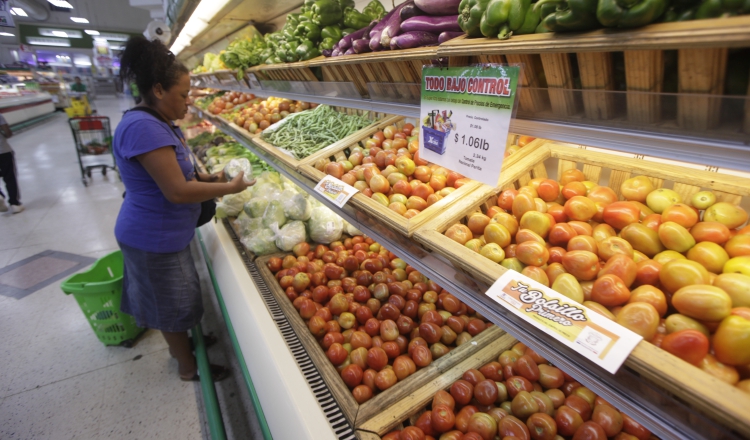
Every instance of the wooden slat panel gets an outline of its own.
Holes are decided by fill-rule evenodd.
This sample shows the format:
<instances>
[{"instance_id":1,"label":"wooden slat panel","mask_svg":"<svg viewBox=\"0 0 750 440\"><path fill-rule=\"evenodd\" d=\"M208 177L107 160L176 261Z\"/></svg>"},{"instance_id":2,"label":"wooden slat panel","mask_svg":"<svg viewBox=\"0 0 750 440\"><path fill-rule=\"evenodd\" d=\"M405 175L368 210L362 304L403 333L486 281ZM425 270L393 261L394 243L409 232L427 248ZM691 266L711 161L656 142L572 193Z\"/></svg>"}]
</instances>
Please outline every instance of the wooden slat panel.
<instances>
[{"instance_id":1,"label":"wooden slat panel","mask_svg":"<svg viewBox=\"0 0 750 440\"><path fill-rule=\"evenodd\" d=\"M577 163L573 161L560 160L558 163L558 173L557 175L558 179L561 175L562 177L563 172L569 169L576 169L577 167Z\"/></svg>"},{"instance_id":2,"label":"wooden slat panel","mask_svg":"<svg viewBox=\"0 0 750 440\"><path fill-rule=\"evenodd\" d=\"M714 49L681 49L678 53L678 89L681 94L678 98L678 123L681 127L696 130L704 130L717 127L720 121L720 113L721 99L702 96L687 96L682 94L723 95L724 82L728 55L728 48L716 48Z\"/></svg>"},{"instance_id":3,"label":"wooden slat panel","mask_svg":"<svg viewBox=\"0 0 750 440\"><path fill-rule=\"evenodd\" d=\"M614 190L618 197L618 198L622 198L621 190L621 186L623 182L631 177L631 173L626 171L612 170L610 174L609 181L609 187Z\"/></svg>"},{"instance_id":4,"label":"wooden slat panel","mask_svg":"<svg viewBox=\"0 0 750 440\"><path fill-rule=\"evenodd\" d=\"M577 108L575 100L575 94L571 91L562 89L574 89L572 69L569 54L553 53L544 53L540 55L543 66L548 87L551 107L554 114L560 116L572 116L577 112Z\"/></svg>"},{"instance_id":5,"label":"wooden slat panel","mask_svg":"<svg viewBox=\"0 0 750 440\"><path fill-rule=\"evenodd\" d=\"M521 64L523 67L519 81L522 87L519 94L519 100L520 108L525 111L536 113L543 111L549 108L549 94L544 91L539 89L546 87L546 83L544 80L544 69L542 64L541 57L537 54L508 54L506 57L508 64ZM488 55L479 57L484 58L491 59L499 56L493 55Z\"/></svg>"},{"instance_id":6,"label":"wooden slat panel","mask_svg":"<svg viewBox=\"0 0 750 440\"><path fill-rule=\"evenodd\" d=\"M608 119L612 119L615 115L615 98L613 94L605 92L614 90L614 76L611 52L583 52L577 54L578 64L583 91L582 93L585 113L587 118L595 120ZM601 93L590 90L601 90L606 91Z\"/></svg>"},{"instance_id":7,"label":"wooden slat panel","mask_svg":"<svg viewBox=\"0 0 750 440\"><path fill-rule=\"evenodd\" d=\"M601 176L602 167L586 164L584 164L582 171L587 180L594 182L598 184Z\"/></svg>"},{"instance_id":8,"label":"wooden slat panel","mask_svg":"<svg viewBox=\"0 0 750 440\"><path fill-rule=\"evenodd\" d=\"M701 188L697 186L690 185L678 182L674 184L673 190L678 194L679 194L684 204L685 203L689 203L693 195L701 190Z\"/></svg>"},{"instance_id":9,"label":"wooden slat panel","mask_svg":"<svg viewBox=\"0 0 750 440\"><path fill-rule=\"evenodd\" d=\"M718 202L722 202L731 203L736 205L740 204L742 200L742 196L734 194L718 191L714 191Z\"/></svg>"},{"instance_id":10,"label":"wooden slat panel","mask_svg":"<svg viewBox=\"0 0 750 440\"><path fill-rule=\"evenodd\" d=\"M642 50L638 51L624 51L626 82L628 92L642 92L661 93L663 89L664 73L664 52L660 50ZM649 124L659 122L661 115L661 96L643 93L627 93L627 104L628 120L635 123Z\"/></svg>"}]
</instances>

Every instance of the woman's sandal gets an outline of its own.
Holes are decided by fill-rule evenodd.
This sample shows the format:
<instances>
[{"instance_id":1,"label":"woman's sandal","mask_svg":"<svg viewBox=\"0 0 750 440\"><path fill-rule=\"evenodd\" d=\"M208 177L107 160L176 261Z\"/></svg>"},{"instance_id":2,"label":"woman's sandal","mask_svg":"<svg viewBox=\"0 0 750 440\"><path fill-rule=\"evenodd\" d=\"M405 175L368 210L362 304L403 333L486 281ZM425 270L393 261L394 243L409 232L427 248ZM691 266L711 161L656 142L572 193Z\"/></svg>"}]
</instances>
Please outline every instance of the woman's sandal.
<instances>
[{"instance_id":1,"label":"woman's sandal","mask_svg":"<svg viewBox=\"0 0 750 440\"><path fill-rule=\"evenodd\" d=\"M210 364L211 375L214 382L218 382L228 377L230 373L229 369L225 367L220 365ZM196 372L193 377L189 378L179 377L183 381L200 381L200 376L198 372Z\"/></svg>"}]
</instances>

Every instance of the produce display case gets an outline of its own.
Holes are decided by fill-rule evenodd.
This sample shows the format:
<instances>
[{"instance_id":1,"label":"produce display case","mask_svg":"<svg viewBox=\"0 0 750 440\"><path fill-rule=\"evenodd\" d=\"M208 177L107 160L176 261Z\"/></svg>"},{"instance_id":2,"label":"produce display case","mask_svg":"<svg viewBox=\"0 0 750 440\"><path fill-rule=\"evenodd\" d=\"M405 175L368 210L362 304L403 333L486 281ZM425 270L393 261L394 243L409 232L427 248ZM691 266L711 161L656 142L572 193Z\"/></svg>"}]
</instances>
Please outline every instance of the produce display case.
<instances>
[{"instance_id":1,"label":"produce display case","mask_svg":"<svg viewBox=\"0 0 750 440\"><path fill-rule=\"evenodd\" d=\"M400 101L382 101L382 96L399 96L398 87L421 82L421 66L434 64L457 66L475 63L523 63L518 117L511 122L511 131L554 141L538 141L506 159L498 187L465 193L412 227L382 213L385 209L361 194L340 209L312 190L324 174L314 167L315 161L328 157L334 160L369 134L334 145L300 163L291 163L235 125L214 116L211 121L338 214L465 302L509 334L478 348L461 361L407 385L389 397L385 392L361 406L351 403L351 395L315 341L300 341L307 328L291 322L283 335L293 334L298 346L286 339L293 354L307 352L309 363L298 360L300 372L294 371L290 381L309 384L298 392L307 399L325 388L341 411L339 418L328 419L330 430L299 433L297 438L353 437L343 426L355 429L357 438L375 440L421 409L435 390L447 387L466 368L483 364L518 339L663 438L745 438L750 436L749 398L745 393L709 375L649 343L641 342L617 374L610 374L494 304L484 293L505 269L449 240L442 232L468 214L479 209L504 189L577 166L588 179L618 191L621 181L640 174L648 175L657 187L665 186L686 197L702 189L712 189L720 200L747 205L748 176L730 169L750 171L750 156L746 146L750 108L747 91L736 97L724 96L726 72L733 67L733 48L750 48L750 20L746 17L656 24L633 30L603 30L574 34L534 34L499 40L457 38L436 47L316 59L298 63L256 66L247 70L260 80L260 87L241 82L222 85L214 73L194 77L195 83L227 90L240 90L262 96L277 96L414 118L419 118L418 93ZM273 297L278 304L268 312L276 319L293 322L297 310L282 311L283 292L272 292L274 284L250 273L263 298ZM335 83L350 83L359 97L323 92ZM260 401L271 414L282 399L267 396ZM236 264L233 273L225 270L224 278L243 279ZM305 377L309 369L320 373L316 382ZM262 273L264 260L260 257L252 269ZM225 243L229 233L218 229L216 233ZM226 247L215 255L236 252L237 248ZM325 413L329 401L316 400ZM722 118L729 108L735 119ZM246 318L236 312L234 321ZM344 387L340 397L334 389Z\"/></svg>"}]
</instances>

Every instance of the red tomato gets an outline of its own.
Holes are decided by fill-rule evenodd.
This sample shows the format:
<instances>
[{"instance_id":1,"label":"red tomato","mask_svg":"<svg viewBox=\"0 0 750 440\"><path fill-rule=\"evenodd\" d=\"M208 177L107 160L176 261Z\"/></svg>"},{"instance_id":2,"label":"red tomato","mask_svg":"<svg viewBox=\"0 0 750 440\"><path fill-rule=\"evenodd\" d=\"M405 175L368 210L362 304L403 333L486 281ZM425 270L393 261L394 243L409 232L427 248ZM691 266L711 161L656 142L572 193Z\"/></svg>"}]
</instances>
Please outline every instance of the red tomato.
<instances>
[{"instance_id":1,"label":"red tomato","mask_svg":"<svg viewBox=\"0 0 750 440\"><path fill-rule=\"evenodd\" d=\"M558 407L555 416L555 421L557 425L558 434L567 437L574 435L575 433L584 422L579 413L575 410L565 405Z\"/></svg>"},{"instance_id":2,"label":"red tomato","mask_svg":"<svg viewBox=\"0 0 750 440\"><path fill-rule=\"evenodd\" d=\"M573 440L606 440L607 436L604 430L601 426L593 422L589 421L585 422L578 428L573 436Z\"/></svg>"},{"instance_id":3,"label":"red tomato","mask_svg":"<svg viewBox=\"0 0 750 440\"><path fill-rule=\"evenodd\" d=\"M591 421L599 425L604 431L607 437L613 437L623 430L623 419L619 411L610 405L602 404L595 407L592 416Z\"/></svg>"},{"instance_id":4,"label":"red tomato","mask_svg":"<svg viewBox=\"0 0 750 440\"><path fill-rule=\"evenodd\" d=\"M400 433L399 440L425 440L425 434L422 430L414 426L410 426L403 429Z\"/></svg>"},{"instance_id":5,"label":"red tomato","mask_svg":"<svg viewBox=\"0 0 750 440\"><path fill-rule=\"evenodd\" d=\"M474 394L474 387L471 383L466 380L461 379L455 382L451 385L450 392L451 395L459 405L467 405L471 400Z\"/></svg>"},{"instance_id":6,"label":"red tomato","mask_svg":"<svg viewBox=\"0 0 750 440\"><path fill-rule=\"evenodd\" d=\"M478 382L474 387L473 393L474 397L480 404L485 405L490 405L496 402L498 398L498 388L494 380L490 379L485 379Z\"/></svg>"},{"instance_id":7,"label":"red tomato","mask_svg":"<svg viewBox=\"0 0 750 440\"><path fill-rule=\"evenodd\" d=\"M591 300L608 307L623 305L630 299L630 291L623 281L617 275L607 274L597 279L594 283L591 293Z\"/></svg>"},{"instance_id":8,"label":"red tomato","mask_svg":"<svg viewBox=\"0 0 750 440\"><path fill-rule=\"evenodd\" d=\"M527 420L526 424L530 432L531 438L535 440L554 440L557 434L557 425L554 419L549 415L542 413L537 413L530 416Z\"/></svg>"},{"instance_id":9,"label":"red tomato","mask_svg":"<svg viewBox=\"0 0 750 440\"><path fill-rule=\"evenodd\" d=\"M500 438L511 437L528 440L531 439L529 428L522 421L515 417L508 415L510 416L503 417L498 424L498 434Z\"/></svg>"},{"instance_id":10,"label":"red tomato","mask_svg":"<svg viewBox=\"0 0 750 440\"><path fill-rule=\"evenodd\" d=\"M456 417L452 409L445 405L433 406L431 413L432 429L437 433L444 433L454 428L456 421Z\"/></svg>"},{"instance_id":11,"label":"red tomato","mask_svg":"<svg viewBox=\"0 0 750 440\"><path fill-rule=\"evenodd\" d=\"M709 340L704 334L697 330L685 329L670 334L665 336L661 343L661 348L678 357L694 365L699 365L701 361L706 355L709 349Z\"/></svg>"},{"instance_id":12,"label":"red tomato","mask_svg":"<svg viewBox=\"0 0 750 440\"><path fill-rule=\"evenodd\" d=\"M470 419L478 410L474 405L468 405L463 407L456 416L455 423L455 428L464 433L468 432L468 426Z\"/></svg>"},{"instance_id":13,"label":"red tomato","mask_svg":"<svg viewBox=\"0 0 750 440\"><path fill-rule=\"evenodd\" d=\"M416 420L415 426L421 430L425 435L433 436L438 432L433 429L432 422L432 411L426 411Z\"/></svg>"}]
</instances>

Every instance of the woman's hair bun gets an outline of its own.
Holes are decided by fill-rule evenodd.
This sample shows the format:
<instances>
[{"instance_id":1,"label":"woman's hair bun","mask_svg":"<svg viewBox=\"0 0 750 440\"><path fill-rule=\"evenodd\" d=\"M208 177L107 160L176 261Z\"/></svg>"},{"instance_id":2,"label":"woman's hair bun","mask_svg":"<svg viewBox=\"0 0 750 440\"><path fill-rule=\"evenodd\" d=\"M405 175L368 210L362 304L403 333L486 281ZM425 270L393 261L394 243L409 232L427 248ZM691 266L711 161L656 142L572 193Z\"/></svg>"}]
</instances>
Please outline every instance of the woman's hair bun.
<instances>
[{"instance_id":1,"label":"woman's hair bun","mask_svg":"<svg viewBox=\"0 0 750 440\"><path fill-rule=\"evenodd\" d=\"M150 41L142 36L133 36L127 42L124 50L120 57L120 76L123 82L135 82L141 95L148 100L152 88L157 84L161 84L166 91L176 84L181 74L188 73L187 69L181 62L177 61L175 57L161 41L157 40Z\"/></svg>"}]
</instances>

